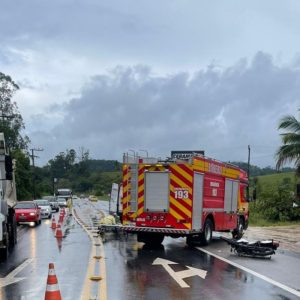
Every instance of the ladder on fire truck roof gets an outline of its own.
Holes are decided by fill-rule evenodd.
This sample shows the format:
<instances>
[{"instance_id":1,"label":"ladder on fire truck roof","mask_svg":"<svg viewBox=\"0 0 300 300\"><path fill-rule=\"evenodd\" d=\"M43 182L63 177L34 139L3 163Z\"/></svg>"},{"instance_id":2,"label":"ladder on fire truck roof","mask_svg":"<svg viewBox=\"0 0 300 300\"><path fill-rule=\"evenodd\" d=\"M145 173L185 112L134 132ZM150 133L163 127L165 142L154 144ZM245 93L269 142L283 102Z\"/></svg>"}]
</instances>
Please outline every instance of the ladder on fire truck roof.
<instances>
[{"instance_id":1,"label":"ladder on fire truck roof","mask_svg":"<svg viewBox=\"0 0 300 300\"><path fill-rule=\"evenodd\" d=\"M193 155L190 159L186 160L178 159L171 159L169 158L165 160L160 159L162 158L147 157L139 156L135 151L133 155L127 154L129 153L124 153L123 158L123 163L128 164L136 164L138 165L140 163L149 164L164 163L162 162L169 163L173 162L176 163L192 163L194 157L198 157L211 160L211 161L223 164L227 167L231 167L236 169L240 169L239 166L233 164L229 162L223 162L219 160L212 158L206 156L198 153L193 153Z\"/></svg>"},{"instance_id":2,"label":"ladder on fire truck roof","mask_svg":"<svg viewBox=\"0 0 300 300\"><path fill-rule=\"evenodd\" d=\"M128 177L127 182L128 189L128 193L130 196L130 211L137 211L137 199L138 181L138 165L137 163L135 164L131 164L130 169L131 176Z\"/></svg>"}]
</instances>

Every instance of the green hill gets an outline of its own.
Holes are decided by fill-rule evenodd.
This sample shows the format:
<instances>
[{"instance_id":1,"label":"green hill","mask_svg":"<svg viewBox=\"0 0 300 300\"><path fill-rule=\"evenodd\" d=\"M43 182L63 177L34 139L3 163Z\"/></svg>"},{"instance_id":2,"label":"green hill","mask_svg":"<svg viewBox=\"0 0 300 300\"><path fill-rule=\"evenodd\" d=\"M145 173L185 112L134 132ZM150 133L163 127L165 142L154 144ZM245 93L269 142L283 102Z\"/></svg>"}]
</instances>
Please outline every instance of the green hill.
<instances>
[{"instance_id":1,"label":"green hill","mask_svg":"<svg viewBox=\"0 0 300 300\"><path fill-rule=\"evenodd\" d=\"M295 173L293 172L288 172L286 173L280 173L268 175L257 176L258 182L261 186L261 188L268 186L270 187L274 187L278 186L283 183L283 181L289 180L294 186L296 184L296 180Z\"/></svg>"},{"instance_id":2,"label":"green hill","mask_svg":"<svg viewBox=\"0 0 300 300\"><path fill-rule=\"evenodd\" d=\"M300 218L300 206L295 208L294 203L298 203L296 196L296 187L297 179L294 172L288 172L284 173L280 173L258 176L251 179L251 189L256 188L256 201L250 203L250 218L249 220L251 225L256 225L260 226L291 222L299 222Z\"/></svg>"}]
</instances>

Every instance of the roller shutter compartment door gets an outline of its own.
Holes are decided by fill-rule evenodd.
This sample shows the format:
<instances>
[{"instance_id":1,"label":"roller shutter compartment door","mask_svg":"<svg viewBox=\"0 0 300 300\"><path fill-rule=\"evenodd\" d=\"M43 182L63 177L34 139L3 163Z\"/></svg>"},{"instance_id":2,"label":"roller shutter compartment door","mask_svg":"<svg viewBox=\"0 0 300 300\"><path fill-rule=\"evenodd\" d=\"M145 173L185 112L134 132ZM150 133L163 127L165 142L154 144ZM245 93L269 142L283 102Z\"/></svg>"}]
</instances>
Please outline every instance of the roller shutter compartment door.
<instances>
[{"instance_id":1,"label":"roller shutter compartment door","mask_svg":"<svg viewBox=\"0 0 300 300\"><path fill-rule=\"evenodd\" d=\"M239 182L234 180L226 179L225 183L225 187L224 206L224 211L228 213L236 211L237 207L238 195Z\"/></svg>"},{"instance_id":2,"label":"roller shutter compartment door","mask_svg":"<svg viewBox=\"0 0 300 300\"><path fill-rule=\"evenodd\" d=\"M145 172L145 211L160 212L167 212L169 208L169 189L170 185L169 172Z\"/></svg>"}]
</instances>

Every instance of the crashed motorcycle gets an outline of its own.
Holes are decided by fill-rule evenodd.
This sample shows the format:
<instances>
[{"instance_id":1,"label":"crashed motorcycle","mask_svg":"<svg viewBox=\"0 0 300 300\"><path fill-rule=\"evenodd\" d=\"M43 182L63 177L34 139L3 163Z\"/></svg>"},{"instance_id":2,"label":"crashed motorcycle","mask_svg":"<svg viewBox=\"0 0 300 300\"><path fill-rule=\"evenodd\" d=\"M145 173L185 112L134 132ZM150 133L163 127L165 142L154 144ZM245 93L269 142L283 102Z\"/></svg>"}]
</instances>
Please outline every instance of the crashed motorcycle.
<instances>
[{"instance_id":1,"label":"crashed motorcycle","mask_svg":"<svg viewBox=\"0 0 300 300\"><path fill-rule=\"evenodd\" d=\"M275 252L279 246L279 243L272 240L266 240L262 241L250 242L245 239L238 239L240 240L230 239L225 237L221 237L221 239L225 241L230 245L231 245L231 250L239 256L256 257L266 258L266 257L270 258Z\"/></svg>"}]
</instances>

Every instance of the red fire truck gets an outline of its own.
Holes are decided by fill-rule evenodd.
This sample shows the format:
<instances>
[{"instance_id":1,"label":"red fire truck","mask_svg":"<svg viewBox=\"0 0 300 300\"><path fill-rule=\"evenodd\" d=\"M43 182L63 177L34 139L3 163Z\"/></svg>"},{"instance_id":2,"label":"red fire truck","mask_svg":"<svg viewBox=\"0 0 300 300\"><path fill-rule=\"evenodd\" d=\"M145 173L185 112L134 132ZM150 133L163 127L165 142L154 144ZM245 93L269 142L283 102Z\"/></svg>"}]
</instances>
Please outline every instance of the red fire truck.
<instances>
[{"instance_id":1,"label":"red fire truck","mask_svg":"<svg viewBox=\"0 0 300 300\"><path fill-rule=\"evenodd\" d=\"M237 236L241 236L243 231L248 225L248 204L246 194L248 186L248 178L247 173L236 166L218 161L195 153L191 157L184 160L174 159L163 161L153 158L124 155L123 162L123 178L122 217L122 230L132 233L137 233L138 241L147 243L158 244L162 242L165 236L178 237L187 237L187 244L193 244L197 242L206 245L210 243L213 231L231 232Z\"/></svg>"}]
</instances>

